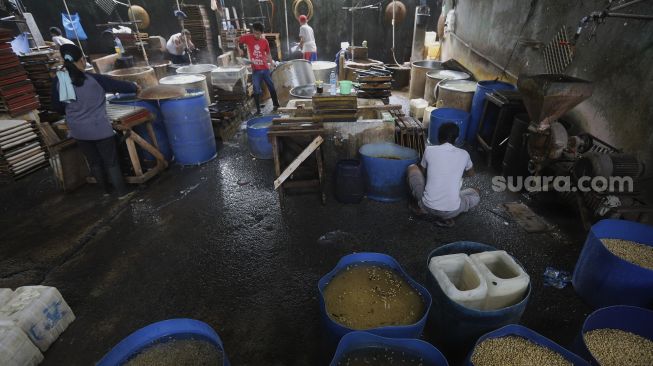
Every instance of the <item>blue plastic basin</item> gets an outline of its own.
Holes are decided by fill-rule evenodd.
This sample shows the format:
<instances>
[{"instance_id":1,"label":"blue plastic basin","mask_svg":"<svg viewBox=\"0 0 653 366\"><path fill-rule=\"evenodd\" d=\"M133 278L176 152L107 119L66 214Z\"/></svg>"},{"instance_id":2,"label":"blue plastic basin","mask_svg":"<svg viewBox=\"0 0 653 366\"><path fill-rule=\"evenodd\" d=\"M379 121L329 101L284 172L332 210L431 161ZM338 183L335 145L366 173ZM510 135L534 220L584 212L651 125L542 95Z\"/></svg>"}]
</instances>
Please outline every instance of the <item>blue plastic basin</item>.
<instances>
[{"instance_id":1,"label":"blue plastic basin","mask_svg":"<svg viewBox=\"0 0 653 366\"><path fill-rule=\"evenodd\" d=\"M123 340L111 349L97 364L97 366L118 366L122 365L142 351L151 346L158 343L178 339L196 339L209 342L218 348L223 353L223 366L230 366L229 362L221 340L217 333L207 324L198 320L183 318L165 320L151 324L136 331Z\"/></svg>"},{"instance_id":2,"label":"blue plastic basin","mask_svg":"<svg viewBox=\"0 0 653 366\"><path fill-rule=\"evenodd\" d=\"M451 243L435 249L428 255L426 263L427 279L426 285L433 298L433 305L428 321L429 333L433 336L435 344L443 351L465 355L481 335L507 325L519 322L528 302L531 291L530 282L524 299L518 303L511 306L496 310L480 310L468 308L453 301L445 294L428 268L429 263L432 257L459 253L472 254L488 251L498 250L491 246L477 242L461 241Z\"/></svg>"},{"instance_id":3,"label":"blue plastic basin","mask_svg":"<svg viewBox=\"0 0 653 366\"><path fill-rule=\"evenodd\" d=\"M272 146L269 141L267 134L272 123L272 120L281 116L277 115L267 115L264 116L253 118L247 121L247 134L249 150L251 155L258 159L272 159Z\"/></svg>"},{"instance_id":4,"label":"blue plastic basin","mask_svg":"<svg viewBox=\"0 0 653 366\"><path fill-rule=\"evenodd\" d=\"M397 145L392 143L375 143L363 145L359 151L362 160L367 197L374 200L384 202L392 202L399 201L407 196L406 170L409 165L417 163L418 155L415 150Z\"/></svg>"},{"instance_id":5,"label":"blue plastic basin","mask_svg":"<svg viewBox=\"0 0 653 366\"><path fill-rule=\"evenodd\" d=\"M420 357L424 360L424 366L448 366L447 360L439 350L430 344L421 340L415 339L409 339L391 338L383 337L366 332L354 331L343 336L339 343L334 356L331 362L330 366L337 366L339 361L348 353L358 350L372 348L389 348L401 352L403 351L415 356Z\"/></svg>"},{"instance_id":6,"label":"blue plastic basin","mask_svg":"<svg viewBox=\"0 0 653 366\"><path fill-rule=\"evenodd\" d=\"M424 314L420 320L414 324L402 326L390 326L368 329L364 331L381 336L393 338L419 338L426 323L427 316L431 306L431 296L425 288L408 276L397 261L386 254L365 252L352 254L342 257L333 270L328 273L318 281L319 301L322 322L325 328L327 339L327 343L335 345L345 334L355 331L353 329L343 326L331 319L327 312L324 297L324 290L330 281L339 273L344 270L349 266L356 265L376 265L388 268L393 270L403 277L412 287L418 291L424 302L425 308Z\"/></svg>"},{"instance_id":7,"label":"blue plastic basin","mask_svg":"<svg viewBox=\"0 0 653 366\"><path fill-rule=\"evenodd\" d=\"M653 341L653 311L637 307L619 305L599 309L595 311L586 318L580 333L576 339L574 350L582 357L588 360L592 365L600 365L589 351L584 341L583 334L596 329L602 329L606 328L622 330L638 335L649 340Z\"/></svg>"},{"instance_id":8,"label":"blue plastic basin","mask_svg":"<svg viewBox=\"0 0 653 366\"><path fill-rule=\"evenodd\" d=\"M459 128L459 135L455 142L455 146L462 146L465 141L465 137L470 118L470 114L463 110L452 108L436 108L431 113L428 134L428 140L429 144L435 145L439 144L439 128L446 123L455 123Z\"/></svg>"},{"instance_id":9,"label":"blue plastic basin","mask_svg":"<svg viewBox=\"0 0 653 366\"><path fill-rule=\"evenodd\" d=\"M621 239L628 240L651 246L653 246L653 227L630 221L609 219L600 221L593 226L589 232L574 271L572 282L577 293L588 303L596 308L614 305L629 305L645 307L651 307L653 303L653 271L633 264L611 253L601 242L601 238Z\"/></svg>"},{"instance_id":10,"label":"blue plastic basin","mask_svg":"<svg viewBox=\"0 0 653 366\"><path fill-rule=\"evenodd\" d=\"M589 364L577 355L573 353L547 338L530 329L520 325L511 324L486 334L480 337L476 345L487 339L498 338L509 336L518 336L529 340L539 345L547 348L559 354L564 358L575 366L587 366ZM468 355L467 366L475 366L471 361L473 351Z\"/></svg>"}]
</instances>

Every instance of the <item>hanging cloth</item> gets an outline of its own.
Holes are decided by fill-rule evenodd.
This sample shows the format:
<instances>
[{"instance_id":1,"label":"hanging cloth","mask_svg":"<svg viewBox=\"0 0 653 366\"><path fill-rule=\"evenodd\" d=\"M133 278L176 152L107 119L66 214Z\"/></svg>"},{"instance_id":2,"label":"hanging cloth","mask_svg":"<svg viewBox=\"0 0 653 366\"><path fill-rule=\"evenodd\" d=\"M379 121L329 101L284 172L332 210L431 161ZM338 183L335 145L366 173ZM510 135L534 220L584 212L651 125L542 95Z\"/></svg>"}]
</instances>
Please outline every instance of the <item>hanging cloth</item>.
<instances>
[{"instance_id":1,"label":"hanging cloth","mask_svg":"<svg viewBox=\"0 0 653 366\"><path fill-rule=\"evenodd\" d=\"M61 13L63 26L66 34L66 38L71 39L77 39L78 36L80 40L87 40L88 38L80 22L80 18L78 13L71 14L70 19L66 13Z\"/></svg>"}]
</instances>

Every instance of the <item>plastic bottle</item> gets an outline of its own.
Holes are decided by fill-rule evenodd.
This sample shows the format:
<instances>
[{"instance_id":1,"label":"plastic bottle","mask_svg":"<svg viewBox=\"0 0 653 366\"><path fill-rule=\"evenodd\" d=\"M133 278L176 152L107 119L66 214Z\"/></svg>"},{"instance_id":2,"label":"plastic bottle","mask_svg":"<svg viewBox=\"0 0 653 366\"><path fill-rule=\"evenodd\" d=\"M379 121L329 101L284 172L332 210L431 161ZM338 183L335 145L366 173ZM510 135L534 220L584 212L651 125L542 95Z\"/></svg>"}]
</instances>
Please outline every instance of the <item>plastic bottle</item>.
<instances>
[{"instance_id":1,"label":"plastic bottle","mask_svg":"<svg viewBox=\"0 0 653 366\"><path fill-rule=\"evenodd\" d=\"M335 71L331 71L330 76L330 93L333 95L335 95L336 91L336 81L337 83Z\"/></svg>"}]
</instances>

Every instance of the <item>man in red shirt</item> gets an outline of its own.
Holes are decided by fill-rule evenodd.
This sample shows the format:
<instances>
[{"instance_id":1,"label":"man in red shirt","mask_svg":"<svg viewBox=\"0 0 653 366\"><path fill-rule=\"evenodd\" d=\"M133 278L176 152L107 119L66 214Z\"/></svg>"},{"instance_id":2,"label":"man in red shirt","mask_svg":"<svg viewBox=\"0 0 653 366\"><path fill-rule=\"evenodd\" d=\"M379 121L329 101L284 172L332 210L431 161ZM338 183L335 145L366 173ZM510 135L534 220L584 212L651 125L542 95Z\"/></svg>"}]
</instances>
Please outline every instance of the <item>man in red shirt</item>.
<instances>
[{"instance_id":1,"label":"man in red shirt","mask_svg":"<svg viewBox=\"0 0 653 366\"><path fill-rule=\"evenodd\" d=\"M260 23L254 23L252 26L252 34L246 34L239 37L238 44L246 44L252 69L252 78L254 89L254 96L257 112L257 116L261 114L260 106L261 82L265 82L272 98L274 109L275 110L279 107L279 103L274 85L270 75L270 65L274 66L270 51L269 43L262 35L264 26ZM238 54L242 57L242 50L238 46Z\"/></svg>"}]
</instances>

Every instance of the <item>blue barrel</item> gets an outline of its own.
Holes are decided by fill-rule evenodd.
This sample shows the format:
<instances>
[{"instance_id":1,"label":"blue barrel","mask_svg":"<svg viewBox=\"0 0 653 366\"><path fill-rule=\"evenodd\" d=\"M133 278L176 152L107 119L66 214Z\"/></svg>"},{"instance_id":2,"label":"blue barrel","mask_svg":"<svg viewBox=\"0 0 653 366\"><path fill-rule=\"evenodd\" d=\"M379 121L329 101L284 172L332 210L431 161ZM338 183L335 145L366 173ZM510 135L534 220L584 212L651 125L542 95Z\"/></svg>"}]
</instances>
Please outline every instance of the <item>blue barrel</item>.
<instances>
[{"instance_id":1,"label":"blue barrel","mask_svg":"<svg viewBox=\"0 0 653 366\"><path fill-rule=\"evenodd\" d=\"M587 317L583 325L580 333L576 339L574 350L577 354L586 359L593 365L600 365L591 354L584 341L583 334L596 329L615 329L629 332L647 339L653 342L653 311L637 307L619 305L599 309L595 311Z\"/></svg>"},{"instance_id":2,"label":"blue barrel","mask_svg":"<svg viewBox=\"0 0 653 366\"><path fill-rule=\"evenodd\" d=\"M384 202L394 202L402 199L407 195L406 172L408 166L416 163L418 159L418 155L415 150L397 145L392 143L375 143L363 145L359 151L362 161L367 197L374 200Z\"/></svg>"},{"instance_id":3,"label":"blue barrel","mask_svg":"<svg viewBox=\"0 0 653 366\"><path fill-rule=\"evenodd\" d=\"M339 160L336 165L335 182L335 195L337 200L342 203L360 203L360 202L364 196L364 183L361 163L359 160L351 159Z\"/></svg>"},{"instance_id":4,"label":"blue barrel","mask_svg":"<svg viewBox=\"0 0 653 366\"><path fill-rule=\"evenodd\" d=\"M198 320L183 318L165 320L151 324L134 332L111 349L97 364L97 366L120 366L150 346L172 340L179 339L193 339L205 341L211 343L221 351L223 359L223 366L230 366L222 341L217 333L207 324Z\"/></svg>"},{"instance_id":5,"label":"blue barrel","mask_svg":"<svg viewBox=\"0 0 653 366\"><path fill-rule=\"evenodd\" d=\"M589 364L580 357L547 338L532 330L523 326L515 324L511 324L486 334L479 338L476 345L487 339L500 338L508 336L516 336L524 338L538 345L549 349L557 353L575 366L588 366ZM470 353L466 364L469 366L475 366L471 361L473 350Z\"/></svg>"},{"instance_id":6,"label":"blue barrel","mask_svg":"<svg viewBox=\"0 0 653 366\"><path fill-rule=\"evenodd\" d=\"M483 111L487 94L497 90L516 90L515 85L501 81L488 80L484 81L479 81L472 102L470 123L467 129L466 137L466 141L473 145L477 145L476 137L478 130L478 128ZM483 128L491 128L491 126L486 126Z\"/></svg>"},{"instance_id":7,"label":"blue barrel","mask_svg":"<svg viewBox=\"0 0 653 366\"><path fill-rule=\"evenodd\" d=\"M491 246L475 242L460 241L447 244L434 250L428 255L426 264L427 278L426 286L433 297L433 306L429 318L429 331L433 335L436 346L443 351L458 354L466 354L480 336L484 334L509 324L519 323L522 315L526 308L531 291L530 283L524 299L516 304L505 308L494 310L484 310L470 309L451 300L443 291L435 278L428 268L429 263L432 257L459 253L472 254L488 251L498 250Z\"/></svg>"},{"instance_id":8,"label":"blue barrel","mask_svg":"<svg viewBox=\"0 0 653 366\"><path fill-rule=\"evenodd\" d=\"M157 103L152 101L138 99L134 94L121 94L108 100L111 104L126 105L138 107L142 107L146 109L156 117L152 122L154 133L158 144L159 150L166 160L168 161L172 160L173 154L168 139L166 129L161 112ZM151 144L154 145L145 125L142 124L134 127L134 129L141 137ZM144 160L156 160L151 154L137 145L138 150L143 154Z\"/></svg>"},{"instance_id":9,"label":"blue barrel","mask_svg":"<svg viewBox=\"0 0 653 366\"><path fill-rule=\"evenodd\" d=\"M455 146L462 146L465 141L465 137L470 118L470 114L463 110L452 108L437 108L431 112L428 136L428 142L433 145L439 145L439 130L440 126L446 123L455 123L459 128L459 135L455 142Z\"/></svg>"},{"instance_id":10,"label":"blue barrel","mask_svg":"<svg viewBox=\"0 0 653 366\"><path fill-rule=\"evenodd\" d=\"M183 165L197 165L211 160L216 157L217 151L213 128L204 93L193 93L183 98L163 100L160 103L166 129L176 162Z\"/></svg>"},{"instance_id":11,"label":"blue barrel","mask_svg":"<svg viewBox=\"0 0 653 366\"><path fill-rule=\"evenodd\" d=\"M653 226L622 220L606 219L594 224L588 234L573 274L572 283L576 291L584 300L595 308L613 305L628 305L650 307L653 303L653 270L641 267L625 260L611 253L601 242L602 238L629 240L653 247Z\"/></svg>"},{"instance_id":12,"label":"blue barrel","mask_svg":"<svg viewBox=\"0 0 653 366\"><path fill-rule=\"evenodd\" d=\"M343 336L339 343L334 356L329 366L337 366L348 353L360 350L384 348L397 352L405 352L413 356L421 358L424 366L448 366L448 362L442 353L429 343L418 339L404 339L383 337L366 332L358 331L354 331Z\"/></svg>"},{"instance_id":13,"label":"blue barrel","mask_svg":"<svg viewBox=\"0 0 653 366\"><path fill-rule=\"evenodd\" d=\"M387 255L379 253L371 253L364 252L347 255L341 258L333 270L328 273L318 281L319 301L320 311L323 325L324 325L327 343L335 345L344 335L355 330L341 325L333 320L327 313L324 297L324 290L330 281L339 273L344 270L349 266L365 264L366 265L376 265L392 269L405 279L414 289L416 289L424 301L425 307L425 311L423 316L417 323L403 326L389 326L370 329L365 331L384 337L399 338L419 338L426 323L427 316L431 306L431 296L427 290L406 274L398 262L393 258Z\"/></svg>"},{"instance_id":14,"label":"blue barrel","mask_svg":"<svg viewBox=\"0 0 653 366\"><path fill-rule=\"evenodd\" d=\"M268 115L254 118L247 121L247 135L250 154L257 159L272 159L273 156L272 151L272 146L269 141L267 134L272 123L272 120L281 116L278 115Z\"/></svg>"}]
</instances>

